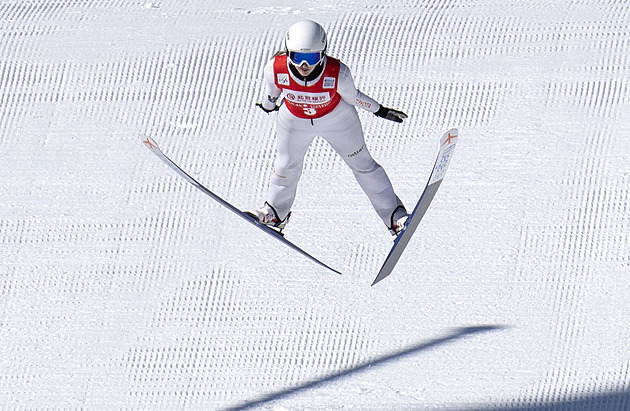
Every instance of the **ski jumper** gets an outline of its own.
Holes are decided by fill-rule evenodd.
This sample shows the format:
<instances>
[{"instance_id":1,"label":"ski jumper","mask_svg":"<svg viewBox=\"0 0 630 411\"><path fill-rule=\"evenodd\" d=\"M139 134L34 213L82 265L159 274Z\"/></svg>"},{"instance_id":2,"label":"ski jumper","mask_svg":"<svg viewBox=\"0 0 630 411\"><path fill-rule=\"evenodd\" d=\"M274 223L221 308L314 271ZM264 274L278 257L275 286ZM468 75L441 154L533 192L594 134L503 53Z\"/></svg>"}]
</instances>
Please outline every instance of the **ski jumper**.
<instances>
[{"instance_id":1,"label":"ski jumper","mask_svg":"<svg viewBox=\"0 0 630 411\"><path fill-rule=\"evenodd\" d=\"M305 154L314 138L318 136L326 140L352 170L357 181L368 197L376 212L386 225L390 227L392 214L402 203L395 193L388 177L383 168L373 159L366 146L363 131L358 115L354 106L358 106L370 112L376 112L380 106L377 102L356 89L348 67L335 58L325 57L323 69L317 78L310 81L302 80L290 70L285 53L273 58L264 68L266 91L269 101L274 101L282 94L285 102L279 109L276 122L277 142L277 156L274 167L274 171L270 177L267 201L277 212L279 218L284 219L288 214L293 204L302 172Z\"/></svg>"}]
</instances>

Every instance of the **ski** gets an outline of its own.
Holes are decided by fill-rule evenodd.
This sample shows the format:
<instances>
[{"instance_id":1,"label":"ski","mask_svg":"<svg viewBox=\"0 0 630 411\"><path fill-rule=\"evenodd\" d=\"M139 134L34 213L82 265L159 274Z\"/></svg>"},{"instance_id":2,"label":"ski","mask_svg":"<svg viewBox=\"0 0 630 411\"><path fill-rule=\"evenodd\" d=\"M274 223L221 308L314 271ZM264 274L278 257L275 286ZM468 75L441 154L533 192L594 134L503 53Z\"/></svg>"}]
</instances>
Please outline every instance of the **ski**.
<instances>
[{"instance_id":1,"label":"ski","mask_svg":"<svg viewBox=\"0 0 630 411\"><path fill-rule=\"evenodd\" d=\"M420 198L413 211L410 215L403 231L397 237L377 276L371 286L373 286L391 274L391 273L422 219L442 182L451 159L458 139L458 133L457 129L451 129L441 137L439 150L436 161L426 186Z\"/></svg>"},{"instance_id":2,"label":"ski","mask_svg":"<svg viewBox=\"0 0 630 411\"><path fill-rule=\"evenodd\" d=\"M242 211L211 191L186 172L162 152L155 140L145 135L140 135L141 139L145 146L149 149L182 177L200 190L214 200L243 219L284 244L316 263L325 268L338 274L342 273L334 269L311 255L298 246L285 238L283 234L266 225L262 224L252 215Z\"/></svg>"}]
</instances>

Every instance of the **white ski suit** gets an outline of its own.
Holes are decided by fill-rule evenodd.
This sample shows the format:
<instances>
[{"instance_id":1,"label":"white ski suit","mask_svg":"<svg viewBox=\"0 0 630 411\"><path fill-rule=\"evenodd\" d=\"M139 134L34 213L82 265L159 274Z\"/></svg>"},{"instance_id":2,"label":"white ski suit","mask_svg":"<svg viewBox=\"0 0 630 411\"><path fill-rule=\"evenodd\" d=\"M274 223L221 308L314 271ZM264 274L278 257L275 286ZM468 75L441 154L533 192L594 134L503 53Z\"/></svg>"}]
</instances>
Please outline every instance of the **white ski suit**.
<instances>
[{"instance_id":1,"label":"white ski suit","mask_svg":"<svg viewBox=\"0 0 630 411\"><path fill-rule=\"evenodd\" d=\"M371 156L365 143L362 127L354 105L373 113L380 109L380 104L357 89L348 67L336 59L325 57L323 70L319 76L311 81L302 80L289 69L286 55L275 56L264 68L265 89L266 95L262 104L267 111L273 109L278 98L283 94L284 102L279 109L276 122L277 142L277 156L273 173L270 178L266 201L274 208L282 221L287 216L294 202L306 152L313 139L318 136L326 140L352 170L356 179L379 216L389 228L392 223L392 213L402 205L385 171Z\"/></svg>"}]
</instances>

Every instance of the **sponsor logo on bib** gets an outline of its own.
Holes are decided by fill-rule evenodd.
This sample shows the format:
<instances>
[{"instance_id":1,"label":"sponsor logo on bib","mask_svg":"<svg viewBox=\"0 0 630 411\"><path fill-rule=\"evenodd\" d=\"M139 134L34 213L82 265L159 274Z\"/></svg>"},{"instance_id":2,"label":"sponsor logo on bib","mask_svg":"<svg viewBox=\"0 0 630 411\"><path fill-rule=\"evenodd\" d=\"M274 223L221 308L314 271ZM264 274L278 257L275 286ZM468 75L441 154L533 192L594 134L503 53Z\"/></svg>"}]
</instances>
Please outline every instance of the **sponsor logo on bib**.
<instances>
[{"instance_id":1,"label":"sponsor logo on bib","mask_svg":"<svg viewBox=\"0 0 630 411\"><path fill-rule=\"evenodd\" d=\"M278 73L277 76L277 81L279 85L284 85L288 86L290 84L289 81L289 75L286 73Z\"/></svg>"},{"instance_id":2,"label":"sponsor logo on bib","mask_svg":"<svg viewBox=\"0 0 630 411\"><path fill-rule=\"evenodd\" d=\"M317 93L311 93L299 91L291 91L285 95L286 99L292 103L300 105L320 105L329 103L331 99L329 92Z\"/></svg>"}]
</instances>

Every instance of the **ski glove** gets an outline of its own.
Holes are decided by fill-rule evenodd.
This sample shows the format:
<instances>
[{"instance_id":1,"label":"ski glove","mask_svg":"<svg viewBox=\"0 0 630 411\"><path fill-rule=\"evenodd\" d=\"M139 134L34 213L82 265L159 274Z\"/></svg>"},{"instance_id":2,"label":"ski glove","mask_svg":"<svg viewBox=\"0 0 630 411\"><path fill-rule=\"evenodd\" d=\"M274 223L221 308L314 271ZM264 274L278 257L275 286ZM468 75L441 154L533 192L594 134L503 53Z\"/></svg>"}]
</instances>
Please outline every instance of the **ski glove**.
<instances>
[{"instance_id":1,"label":"ski glove","mask_svg":"<svg viewBox=\"0 0 630 411\"><path fill-rule=\"evenodd\" d=\"M398 123L402 123L404 118L405 120L408 116L404 112L385 107L381 105L378 111L374 113L376 116L390 120Z\"/></svg>"},{"instance_id":2,"label":"ski glove","mask_svg":"<svg viewBox=\"0 0 630 411\"><path fill-rule=\"evenodd\" d=\"M268 95L266 100L262 102L257 102L256 105L257 106L267 113L271 113L271 112L279 110L279 106L276 105L277 98L272 97Z\"/></svg>"}]
</instances>

